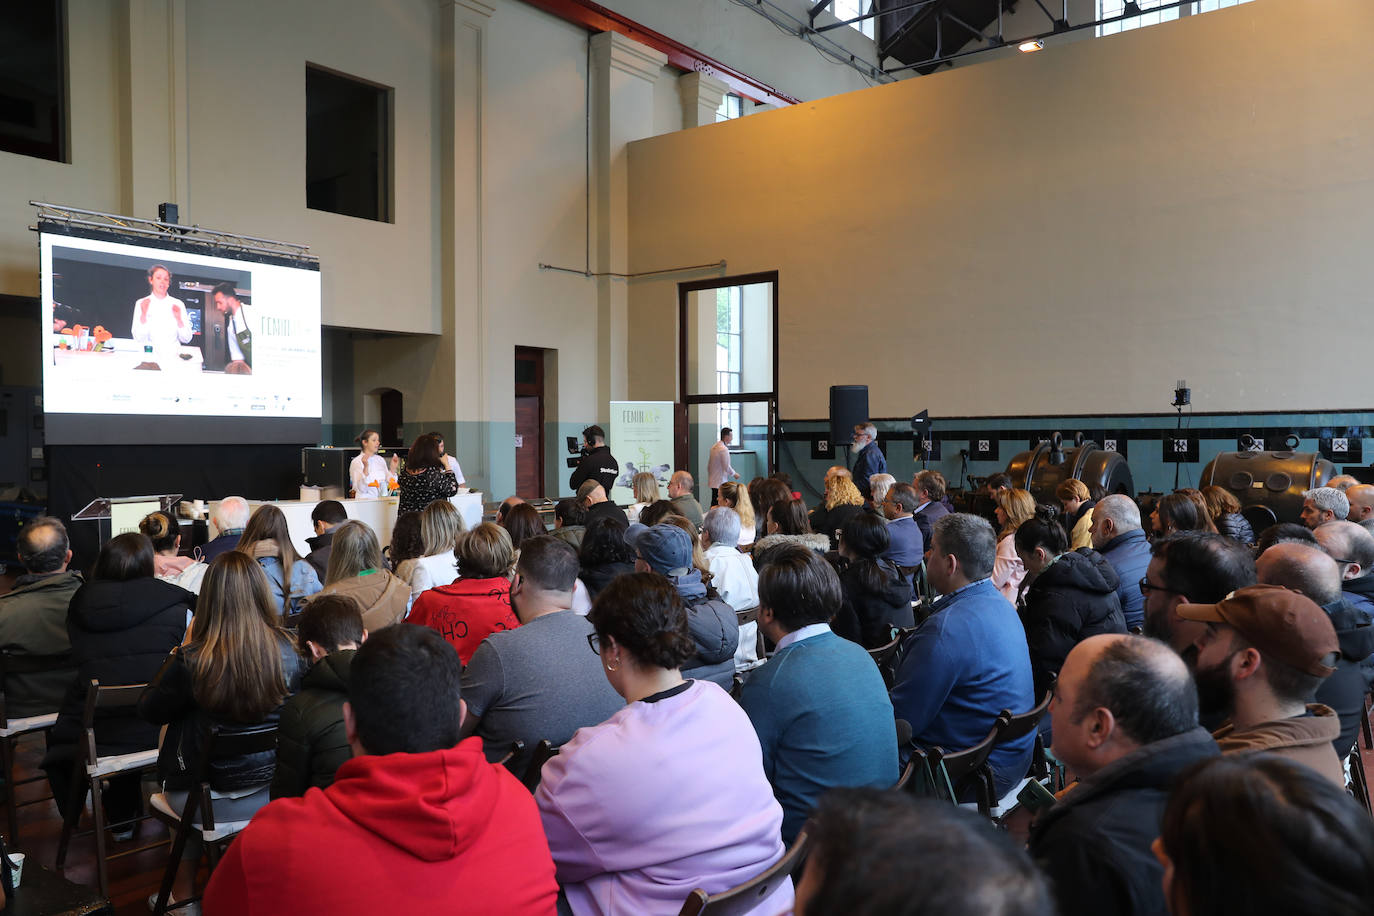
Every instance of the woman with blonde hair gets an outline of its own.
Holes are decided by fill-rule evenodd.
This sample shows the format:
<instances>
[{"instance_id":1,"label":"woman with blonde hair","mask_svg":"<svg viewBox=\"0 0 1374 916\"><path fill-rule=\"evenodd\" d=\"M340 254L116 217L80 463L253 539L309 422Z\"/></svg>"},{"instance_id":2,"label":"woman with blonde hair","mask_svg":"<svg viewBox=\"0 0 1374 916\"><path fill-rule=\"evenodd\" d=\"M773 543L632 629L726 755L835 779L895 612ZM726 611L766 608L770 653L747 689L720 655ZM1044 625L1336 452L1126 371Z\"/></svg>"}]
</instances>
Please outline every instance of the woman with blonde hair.
<instances>
[{"instance_id":1,"label":"woman with blonde hair","mask_svg":"<svg viewBox=\"0 0 1374 916\"><path fill-rule=\"evenodd\" d=\"M280 615L298 612L304 599L320 591L322 586L312 566L299 557L291 540L285 515L275 505L261 505L251 517L235 550L254 558L266 573L277 600Z\"/></svg>"},{"instance_id":2,"label":"woman with blonde hair","mask_svg":"<svg viewBox=\"0 0 1374 916\"><path fill-rule=\"evenodd\" d=\"M195 779L205 734L214 725L231 734L276 722L285 699L299 687L302 666L291 638L278 625L278 602L266 573L248 552L236 551L220 556L207 571L186 644L174 650L138 702L138 714L153 725L167 725L159 750L158 771L165 789L160 804L181 813ZM269 787L275 768L275 751L210 760L209 773L210 789L221 794L215 801L215 818L225 821L247 820L269 800ZM177 873L173 899L191 897L201 846L194 832Z\"/></svg>"},{"instance_id":3,"label":"woman with blonde hair","mask_svg":"<svg viewBox=\"0 0 1374 916\"><path fill-rule=\"evenodd\" d=\"M1212 519L1219 533L1232 538L1243 544L1250 545L1255 542L1255 535L1252 527L1241 513L1240 503L1230 491L1218 485L1211 485L1201 489L1201 494L1208 507Z\"/></svg>"},{"instance_id":4,"label":"woman with blonde hair","mask_svg":"<svg viewBox=\"0 0 1374 916\"><path fill-rule=\"evenodd\" d=\"M1055 494L1063 509L1063 519L1059 522L1069 534L1071 550L1092 546L1091 531L1095 503L1087 486L1081 480L1071 478L1062 482L1056 489Z\"/></svg>"},{"instance_id":5,"label":"woman with blonde hair","mask_svg":"<svg viewBox=\"0 0 1374 916\"><path fill-rule=\"evenodd\" d=\"M826 535L830 540L831 551L838 549L838 533L850 519L863 510L864 499L851 477L837 473L829 475L825 482L825 491L822 503L811 511L809 519L812 532Z\"/></svg>"},{"instance_id":6,"label":"woman with blonde hair","mask_svg":"<svg viewBox=\"0 0 1374 916\"><path fill-rule=\"evenodd\" d=\"M746 485L737 482L730 481L722 483L718 490L717 505L735 511L740 519L740 534L737 546L741 548L750 546L754 543L756 535L755 526L756 524L752 500Z\"/></svg>"},{"instance_id":7,"label":"woman with blonde hair","mask_svg":"<svg viewBox=\"0 0 1374 916\"><path fill-rule=\"evenodd\" d=\"M1035 500L1028 491L1021 489L1001 489L993 494L997 522L1000 527L993 570L991 578L994 585L1014 606L1017 601L1019 589L1026 573L1024 564L1016 553L1013 535L1022 523L1035 516Z\"/></svg>"},{"instance_id":8,"label":"woman with blonde hair","mask_svg":"<svg viewBox=\"0 0 1374 916\"><path fill-rule=\"evenodd\" d=\"M336 528L324 587L319 594L341 594L352 598L359 603L366 629L373 632L404 619L409 605L410 591L407 583L383 567L380 544L371 527L359 520L350 520Z\"/></svg>"},{"instance_id":9,"label":"woman with blonde hair","mask_svg":"<svg viewBox=\"0 0 1374 916\"><path fill-rule=\"evenodd\" d=\"M652 473L646 471L635 474L632 480L632 486L635 502L625 510L628 520L632 523L639 520L639 513L646 507L661 499L661 494L656 476Z\"/></svg>"},{"instance_id":10,"label":"woman with blonde hair","mask_svg":"<svg viewBox=\"0 0 1374 916\"><path fill-rule=\"evenodd\" d=\"M455 553L459 537L466 529L461 513L446 499L430 503L420 514L421 541L424 552L422 556L402 562L397 569L397 575L409 584L411 592L411 604L420 593L434 587L451 583L458 575Z\"/></svg>"},{"instance_id":11,"label":"woman with blonde hair","mask_svg":"<svg viewBox=\"0 0 1374 916\"><path fill-rule=\"evenodd\" d=\"M514 557L510 534L503 528L487 521L461 536L457 549L460 576L450 584L433 588L420 595L414 603L408 619L409 623L428 626L439 631L454 647L465 666L482 641L493 632L515 628L520 625L511 608L510 575Z\"/></svg>"}]
</instances>

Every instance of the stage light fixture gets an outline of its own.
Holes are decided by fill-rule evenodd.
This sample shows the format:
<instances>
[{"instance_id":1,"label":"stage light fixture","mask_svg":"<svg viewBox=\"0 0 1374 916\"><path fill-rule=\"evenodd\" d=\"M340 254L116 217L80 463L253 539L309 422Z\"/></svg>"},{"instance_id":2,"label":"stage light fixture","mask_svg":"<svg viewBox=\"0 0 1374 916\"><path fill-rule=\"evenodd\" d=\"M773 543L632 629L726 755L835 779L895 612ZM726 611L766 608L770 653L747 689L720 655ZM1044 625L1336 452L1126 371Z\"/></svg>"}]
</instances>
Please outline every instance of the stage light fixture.
<instances>
[{"instance_id":1,"label":"stage light fixture","mask_svg":"<svg viewBox=\"0 0 1374 916\"><path fill-rule=\"evenodd\" d=\"M1023 42L1018 45L1018 50L1024 53L1031 53L1044 49L1044 41L1036 39Z\"/></svg>"}]
</instances>

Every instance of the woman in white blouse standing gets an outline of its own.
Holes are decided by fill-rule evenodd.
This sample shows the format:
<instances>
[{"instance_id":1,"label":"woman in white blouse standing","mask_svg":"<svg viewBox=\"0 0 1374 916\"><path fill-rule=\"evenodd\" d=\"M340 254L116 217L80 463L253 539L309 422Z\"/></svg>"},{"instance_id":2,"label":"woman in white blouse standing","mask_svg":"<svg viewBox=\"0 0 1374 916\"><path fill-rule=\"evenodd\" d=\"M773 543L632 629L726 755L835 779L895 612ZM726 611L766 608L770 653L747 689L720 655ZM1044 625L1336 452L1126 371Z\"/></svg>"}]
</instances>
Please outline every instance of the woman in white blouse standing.
<instances>
[{"instance_id":1,"label":"woman in white blouse standing","mask_svg":"<svg viewBox=\"0 0 1374 916\"><path fill-rule=\"evenodd\" d=\"M367 428L354 440L361 446L361 452L350 464L350 480L353 497L361 499L379 498L389 495L392 486L396 484L399 455L392 453L389 462L377 455L380 443L379 432Z\"/></svg>"}]
</instances>

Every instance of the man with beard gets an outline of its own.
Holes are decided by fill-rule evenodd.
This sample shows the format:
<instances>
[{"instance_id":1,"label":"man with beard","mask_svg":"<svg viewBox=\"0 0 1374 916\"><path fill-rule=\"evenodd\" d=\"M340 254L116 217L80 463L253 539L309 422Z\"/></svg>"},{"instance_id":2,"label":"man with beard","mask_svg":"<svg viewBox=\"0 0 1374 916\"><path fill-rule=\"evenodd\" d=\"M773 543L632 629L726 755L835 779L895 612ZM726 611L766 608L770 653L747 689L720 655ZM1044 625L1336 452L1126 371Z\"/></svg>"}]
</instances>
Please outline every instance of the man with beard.
<instances>
[{"instance_id":1,"label":"man with beard","mask_svg":"<svg viewBox=\"0 0 1374 916\"><path fill-rule=\"evenodd\" d=\"M1332 744L1340 732L1340 722L1332 708L1311 702L1323 680L1333 674L1340 647L1329 616L1309 598L1279 586L1257 585L1241 589L1214 604L1181 604L1176 610L1181 619L1204 625L1196 641L1195 675L1200 707L1228 713L1230 719L1212 734L1223 754L1275 753L1311 767L1344 788L1344 772Z\"/></svg>"}]
</instances>

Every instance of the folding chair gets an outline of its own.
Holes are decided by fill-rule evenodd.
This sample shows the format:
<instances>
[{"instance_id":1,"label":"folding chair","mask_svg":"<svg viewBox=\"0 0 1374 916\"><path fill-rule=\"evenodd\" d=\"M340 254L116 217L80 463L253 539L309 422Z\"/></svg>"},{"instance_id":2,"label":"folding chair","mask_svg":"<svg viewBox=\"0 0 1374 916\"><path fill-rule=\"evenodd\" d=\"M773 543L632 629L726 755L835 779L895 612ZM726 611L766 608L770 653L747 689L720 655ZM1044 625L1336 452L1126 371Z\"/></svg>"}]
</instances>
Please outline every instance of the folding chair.
<instances>
[{"instance_id":1,"label":"folding chair","mask_svg":"<svg viewBox=\"0 0 1374 916\"><path fill-rule=\"evenodd\" d=\"M39 715L10 719L5 693L11 674L36 674L73 669L70 653L47 656L21 655L3 651L0 655L0 769L6 789L6 812L9 843L15 850L19 848L17 817L18 807L40 803L51 796L46 795L24 802L18 801L17 790L18 786L47 780L43 774L16 781L14 774L15 747L18 739L25 735L46 732L55 724L58 716L56 711Z\"/></svg>"},{"instance_id":2,"label":"folding chair","mask_svg":"<svg viewBox=\"0 0 1374 916\"><path fill-rule=\"evenodd\" d=\"M171 849L154 910L155 916L164 916L169 908L178 909L200 899L198 894L169 906L170 893L191 831L199 833L207 855L210 871L218 864L223 848L249 824L248 820L216 823L213 806L214 794L209 783L210 764L213 760L277 750L277 725L271 724L240 732L225 733L220 725L211 725L202 743L193 784L181 812L175 811L164 793L156 793L150 799L155 817L168 825L173 834ZM200 825L195 824L197 812L200 812Z\"/></svg>"},{"instance_id":3,"label":"folding chair","mask_svg":"<svg viewBox=\"0 0 1374 916\"><path fill-rule=\"evenodd\" d=\"M919 771L922 760L933 778L919 780L905 774L905 789L913 794L944 798L954 804L959 804L959 797L969 790L973 792L978 811L984 816L990 818L994 800L993 775L986 761L996 744L999 727L995 724L987 736L972 747L951 753L939 747L913 748L913 759Z\"/></svg>"},{"instance_id":4,"label":"folding chair","mask_svg":"<svg viewBox=\"0 0 1374 916\"><path fill-rule=\"evenodd\" d=\"M508 752L497 762L514 772L511 765L515 757L523 751L525 746L523 741L517 739L511 742Z\"/></svg>"},{"instance_id":5,"label":"folding chair","mask_svg":"<svg viewBox=\"0 0 1374 916\"><path fill-rule=\"evenodd\" d=\"M895 679L895 662L902 642L909 631L899 629L895 636L885 645L867 650L870 656L878 667L889 690L893 687Z\"/></svg>"},{"instance_id":6,"label":"folding chair","mask_svg":"<svg viewBox=\"0 0 1374 916\"><path fill-rule=\"evenodd\" d=\"M1015 802L1016 796L1029 780L1045 781L1051 779L1052 769L1039 727L1048 710L1053 693L1052 687L1046 693L1041 702L1031 710L1018 716L1005 709L998 714L998 736L993 748L1021 739L1031 732L1035 734L1033 755L1028 776L996 802L992 815L995 820L1001 817Z\"/></svg>"},{"instance_id":7,"label":"folding chair","mask_svg":"<svg viewBox=\"0 0 1374 916\"><path fill-rule=\"evenodd\" d=\"M82 719L82 736L73 766L72 789L67 809L63 814L64 821L55 864L60 869L64 867L71 838L76 833L88 785L91 795L99 886L102 896L109 897L108 861L138 853L167 844L165 840L112 854L108 854L105 830L106 826L102 799L103 781L113 776L132 774L155 769L158 756L157 747L121 755L99 756L94 723L98 710L129 709L135 707L146 685L103 687L93 678L89 683ZM144 815L134 820L144 820Z\"/></svg>"},{"instance_id":8,"label":"folding chair","mask_svg":"<svg viewBox=\"0 0 1374 916\"><path fill-rule=\"evenodd\" d=\"M1357 739L1347 759L1348 773L1348 789L1357 802L1365 809L1367 813L1374 814L1374 808L1371 804L1369 789L1358 740Z\"/></svg>"},{"instance_id":9,"label":"folding chair","mask_svg":"<svg viewBox=\"0 0 1374 916\"><path fill-rule=\"evenodd\" d=\"M559 748L554 746L547 739L543 739L538 742L533 751L522 781L526 788L533 794L537 788L541 778L543 765L559 753Z\"/></svg>"},{"instance_id":10,"label":"folding chair","mask_svg":"<svg viewBox=\"0 0 1374 916\"><path fill-rule=\"evenodd\" d=\"M708 894L701 888L693 890L687 898L679 912L679 916L741 916L756 907L799 870L804 861L809 841L808 831L804 826L796 839L779 860L755 878L715 895Z\"/></svg>"}]
</instances>

